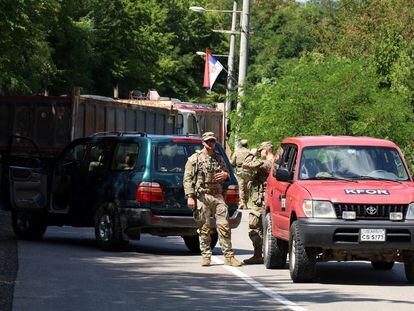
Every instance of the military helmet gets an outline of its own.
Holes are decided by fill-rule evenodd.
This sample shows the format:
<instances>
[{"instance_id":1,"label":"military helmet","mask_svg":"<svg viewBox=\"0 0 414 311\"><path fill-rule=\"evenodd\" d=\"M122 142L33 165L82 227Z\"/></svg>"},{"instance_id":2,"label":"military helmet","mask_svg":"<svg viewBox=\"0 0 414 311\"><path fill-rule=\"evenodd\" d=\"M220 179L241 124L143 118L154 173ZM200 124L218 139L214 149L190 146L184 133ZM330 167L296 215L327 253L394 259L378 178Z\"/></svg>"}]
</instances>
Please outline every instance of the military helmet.
<instances>
[{"instance_id":1,"label":"military helmet","mask_svg":"<svg viewBox=\"0 0 414 311\"><path fill-rule=\"evenodd\" d=\"M213 140L211 139L216 140L217 140L214 133L212 132L205 132L202 136L202 140L204 141Z\"/></svg>"},{"instance_id":2,"label":"military helmet","mask_svg":"<svg viewBox=\"0 0 414 311\"><path fill-rule=\"evenodd\" d=\"M270 148L273 149L274 147L272 142L270 141L265 141L264 143L263 141L258 149L258 152L260 152L264 149L266 148Z\"/></svg>"}]
</instances>

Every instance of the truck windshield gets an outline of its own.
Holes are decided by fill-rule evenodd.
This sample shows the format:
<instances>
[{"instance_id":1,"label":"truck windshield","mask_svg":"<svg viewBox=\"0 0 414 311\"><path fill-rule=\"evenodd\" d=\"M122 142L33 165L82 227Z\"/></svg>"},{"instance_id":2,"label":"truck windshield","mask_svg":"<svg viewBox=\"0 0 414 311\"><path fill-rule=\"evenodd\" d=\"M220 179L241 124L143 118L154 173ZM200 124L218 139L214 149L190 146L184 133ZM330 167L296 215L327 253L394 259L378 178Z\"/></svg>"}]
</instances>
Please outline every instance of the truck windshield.
<instances>
[{"instance_id":1,"label":"truck windshield","mask_svg":"<svg viewBox=\"0 0 414 311\"><path fill-rule=\"evenodd\" d=\"M409 180L408 174L403 161L398 152L395 148L375 146L312 146L303 149L299 168L299 179L319 179L330 178L335 179L346 178L358 180L384 180L405 181Z\"/></svg>"}]
</instances>

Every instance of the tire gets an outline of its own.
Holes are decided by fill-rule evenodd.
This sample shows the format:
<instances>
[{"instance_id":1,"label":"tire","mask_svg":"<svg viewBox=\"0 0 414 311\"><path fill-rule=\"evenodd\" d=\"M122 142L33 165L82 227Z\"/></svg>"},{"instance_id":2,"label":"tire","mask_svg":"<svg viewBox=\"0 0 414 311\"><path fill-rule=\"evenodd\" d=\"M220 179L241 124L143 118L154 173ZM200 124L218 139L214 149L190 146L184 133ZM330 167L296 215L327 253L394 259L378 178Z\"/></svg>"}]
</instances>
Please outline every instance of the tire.
<instances>
[{"instance_id":1,"label":"tire","mask_svg":"<svg viewBox=\"0 0 414 311\"><path fill-rule=\"evenodd\" d=\"M185 244L190 251L191 252L196 254L200 254L201 250L200 251L199 236L197 233L197 235L189 236L183 236L183 239ZM216 233L212 233L211 236L211 249L212 251L215 247L218 241L218 234Z\"/></svg>"},{"instance_id":2,"label":"tire","mask_svg":"<svg viewBox=\"0 0 414 311\"><path fill-rule=\"evenodd\" d=\"M392 269L394 265L394 261L389 262L383 261L371 261L371 263L372 267L376 270L390 270Z\"/></svg>"},{"instance_id":3,"label":"tire","mask_svg":"<svg viewBox=\"0 0 414 311\"><path fill-rule=\"evenodd\" d=\"M27 212L12 211L12 224L13 230L16 236L21 239L28 240L40 240L43 236L46 231L47 227L44 215L40 214L36 214Z\"/></svg>"},{"instance_id":4,"label":"tire","mask_svg":"<svg viewBox=\"0 0 414 311\"><path fill-rule=\"evenodd\" d=\"M268 212L265 217L263 233L263 252L264 264L267 269L277 269L284 268L286 264L288 248L288 243L284 241L273 236L272 231L272 227L271 216Z\"/></svg>"},{"instance_id":5,"label":"tire","mask_svg":"<svg viewBox=\"0 0 414 311\"><path fill-rule=\"evenodd\" d=\"M405 261L404 264L405 274L408 282L410 283L414 283L414 262L410 261Z\"/></svg>"},{"instance_id":6,"label":"tire","mask_svg":"<svg viewBox=\"0 0 414 311\"><path fill-rule=\"evenodd\" d=\"M294 283L299 283L310 282L314 280L316 276L316 253L315 248L305 247L302 243L298 226L295 220L290 227L289 257L289 266L291 278Z\"/></svg>"},{"instance_id":7,"label":"tire","mask_svg":"<svg viewBox=\"0 0 414 311\"><path fill-rule=\"evenodd\" d=\"M124 249L128 245L129 241L124 239L123 238L121 223L119 216L116 211L114 204L105 204L98 208L95 214L95 237L98 245L102 250L109 251L119 251Z\"/></svg>"}]
</instances>

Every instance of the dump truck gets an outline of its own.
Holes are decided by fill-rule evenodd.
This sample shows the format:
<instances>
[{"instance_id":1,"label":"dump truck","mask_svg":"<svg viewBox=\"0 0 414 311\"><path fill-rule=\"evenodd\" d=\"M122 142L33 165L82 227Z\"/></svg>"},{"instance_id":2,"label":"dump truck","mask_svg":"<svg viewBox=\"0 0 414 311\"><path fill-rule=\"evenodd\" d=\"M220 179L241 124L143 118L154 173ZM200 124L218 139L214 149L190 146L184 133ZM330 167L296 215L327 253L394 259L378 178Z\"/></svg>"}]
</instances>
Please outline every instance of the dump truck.
<instances>
[{"instance_id":1,"label":"dump truck","mask_svg":"<svg viewBox=\"0 0 414 311\"><path fill-rule=\"evenodd\" d=\"M80 95L79 89L75 89L70 96L0 96L0 197L8 197L8 166L13 165L22 165L27 166L27 162L32 158L33 153L38 153L44 162L52 162L68 143L75 139L88 136L98 132L144 132L149 134L172 135L177 134L178 113L171 103L147 100L139 101L117 100L107 97L92 95Z\"/></svg>"}]
</instances>

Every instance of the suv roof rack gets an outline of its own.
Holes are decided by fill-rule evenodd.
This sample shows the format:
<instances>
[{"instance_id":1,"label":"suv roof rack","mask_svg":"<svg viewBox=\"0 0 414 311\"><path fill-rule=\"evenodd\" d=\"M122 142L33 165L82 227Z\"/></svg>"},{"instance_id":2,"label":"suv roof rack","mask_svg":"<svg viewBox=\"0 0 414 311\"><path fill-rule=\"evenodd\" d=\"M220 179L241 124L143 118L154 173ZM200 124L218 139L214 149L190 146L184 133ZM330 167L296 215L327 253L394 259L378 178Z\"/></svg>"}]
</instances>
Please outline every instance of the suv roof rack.
<instances>
[{"instance_id":1,"label":"suv roof rack","mask_svg":"<svg viewBox=\"0 0 414 311\"><path fill-rule=\"evenodd\" d=\"M142 137L146 137L147 135L148 134L144 132L132 131L122 131L124 132L116 131L110 131L108 132L100 132L90 135L90 137L109 136L119 136L134 135L138 135Z\"/></svg>"},{"instance_id":2,"label":"suv roof rack","mask_svg":"<svg viewBox=\"0 0 414 311\"><path fill-rule=\"evenodd\" d=\"M179 135L179 136L194 137L202 137L202 135L198 134L190 134L188 133L184 135Z\"/></svg>"}]
</instances>

